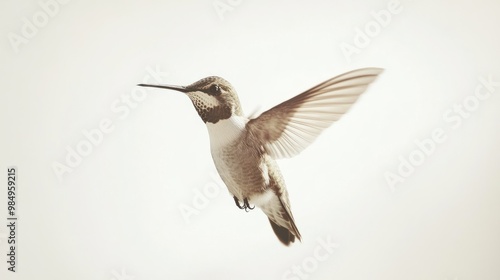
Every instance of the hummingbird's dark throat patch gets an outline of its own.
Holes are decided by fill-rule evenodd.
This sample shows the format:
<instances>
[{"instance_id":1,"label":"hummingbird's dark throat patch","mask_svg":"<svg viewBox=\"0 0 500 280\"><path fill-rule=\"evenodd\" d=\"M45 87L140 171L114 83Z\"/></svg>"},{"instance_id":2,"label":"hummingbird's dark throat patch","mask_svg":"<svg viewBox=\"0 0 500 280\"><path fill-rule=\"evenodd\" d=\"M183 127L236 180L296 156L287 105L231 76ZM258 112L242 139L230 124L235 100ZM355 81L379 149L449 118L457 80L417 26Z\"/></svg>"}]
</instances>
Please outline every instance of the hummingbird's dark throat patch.
<instances>
[{"instance_id":1,"label":"hummingbird's dark throat patch","mask_svg":"<svg viewBox=\"0 0 500 280\"><path fill-rule=\"evenodd\" d=\"M230 107L226 105L216 105L212 107L210 107L198 100L193 100L193 104L198 113L201 118L206 124L208 122L216 124L219 120L228 119L230 118L232 113Z\"/></svg>"}]
</instances>

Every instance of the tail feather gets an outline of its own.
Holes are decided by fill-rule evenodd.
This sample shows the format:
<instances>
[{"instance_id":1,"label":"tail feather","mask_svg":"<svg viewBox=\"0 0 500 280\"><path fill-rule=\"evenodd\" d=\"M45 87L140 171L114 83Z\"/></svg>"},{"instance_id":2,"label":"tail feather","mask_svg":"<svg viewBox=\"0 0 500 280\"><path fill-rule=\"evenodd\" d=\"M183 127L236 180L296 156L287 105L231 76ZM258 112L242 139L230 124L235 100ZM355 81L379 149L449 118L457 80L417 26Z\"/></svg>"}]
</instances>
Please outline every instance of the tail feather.
<instances>
[{"instance_id":1,"label":"tail feather","mask_svg":"<svg viewBox=\"0 0 500 280\"><path fill-rule=\"evenodd\" d=\"M301 236L296 226L292 215L287 203L284 203L283 199L287 199L280 196L275 196L266 207L261 207L264 212L268 217L274 232L278 238L284 245L288 246L292 243L294 243L296 238L300 241L301 240Z\"/></svg>"},{"instance_id":2,"label":"tail feather","mask_svg":"<svg viewBox=\"0 0 500 280\"><path fill-rule=\"evenodd\" d=\"M286 228L279 225L275 223L270 219L269 220L270 222L273 229L273 230L278 238L284 245L288 246L295 241L295 235L294 235Z\"/></svg>"}]
</instances>

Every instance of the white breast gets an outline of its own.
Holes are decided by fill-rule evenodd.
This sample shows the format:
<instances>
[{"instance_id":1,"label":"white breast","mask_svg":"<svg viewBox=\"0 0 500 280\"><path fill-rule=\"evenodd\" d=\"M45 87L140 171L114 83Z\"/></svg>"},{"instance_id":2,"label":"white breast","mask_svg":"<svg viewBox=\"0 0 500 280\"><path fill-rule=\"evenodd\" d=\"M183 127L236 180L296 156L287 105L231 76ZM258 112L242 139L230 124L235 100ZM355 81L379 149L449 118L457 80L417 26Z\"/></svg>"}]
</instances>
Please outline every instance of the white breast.
<instances>
[{"instance_id":1,"label":"white breast","mask_svg":"<svg viewBox=\"0 0 500 280\"><path fill-rule=\"evenodd\" d=\"M233 165L225 161L225 155L228 151L227 148L242 135L246 123L248 119L236 116L232 116L231 118L219 121L215 124L211 123L206 124L208 129L212 156L215 165L221 177L228 188L229 192L233 195L243 199L243 196L237 183L231 175L233 166Z\"/></svg>"},{"instance_id":2,"label":"white breast","mask_svg":"<svg viewBox=\"0 0 500 280\"><path fill-rule=\"evenodd\" d=\"M246 123L248 120L247 118L232 115L229 119L221 120L214 124L209 122L206 124L208 129L210 139L210 143L212 152L220 149L232 143L241 136L241 134L244 130Z\"/></svg>"}]
</instances>

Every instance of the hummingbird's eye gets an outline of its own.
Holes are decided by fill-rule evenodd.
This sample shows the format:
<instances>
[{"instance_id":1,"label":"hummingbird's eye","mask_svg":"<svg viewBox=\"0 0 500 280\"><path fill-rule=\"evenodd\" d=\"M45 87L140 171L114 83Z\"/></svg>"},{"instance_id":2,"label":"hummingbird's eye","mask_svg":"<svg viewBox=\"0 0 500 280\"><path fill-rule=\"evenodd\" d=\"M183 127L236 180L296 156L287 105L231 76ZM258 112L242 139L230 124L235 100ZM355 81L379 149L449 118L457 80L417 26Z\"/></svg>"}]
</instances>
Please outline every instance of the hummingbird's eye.
<instances>
[{"instance_id":1,"label":"hummingbird's eye","mask_svg":"<svg viewBox=\"0 0 500 280\"><path fill-rule=\"evenodd\" d=\"M212 84L209 89L209 93L216 96L221 94L222 92L221 87L217 84Z\"/></svg>"}]
</instances>

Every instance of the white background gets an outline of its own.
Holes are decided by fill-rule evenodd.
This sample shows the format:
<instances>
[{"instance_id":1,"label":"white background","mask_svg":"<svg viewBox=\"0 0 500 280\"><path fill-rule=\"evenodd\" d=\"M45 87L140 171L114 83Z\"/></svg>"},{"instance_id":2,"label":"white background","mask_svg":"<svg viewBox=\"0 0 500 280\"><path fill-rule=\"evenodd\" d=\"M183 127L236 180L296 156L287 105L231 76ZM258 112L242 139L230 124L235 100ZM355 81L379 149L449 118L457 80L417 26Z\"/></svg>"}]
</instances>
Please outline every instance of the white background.
<instances>
[{"instance_id":1,"label":"white background","mask_svg":"<svg viewBox=\"0 0 500 280\"><path fill-rule=\"evenodd\" d=\"M359 53L346 57L340 46L347 43L355 47L356 32L375 22L373 14L387 8L389 1L116 1L71 1L51 6L52 15L46 15L41 1L1 1L1 115L0 119L1 223L7 223L6 172L8 166L18 166L18 244L16 273L7 271L7 227L0 226L0 279L304 279L376 279L479 280L500 279L500 129L500 85L458 121L453 105L473 101L475 89L481 85L480 77L500 82L500 42L498 34L500 4L496 1L400 1L400 11L370 37L370 42L358 49ZM264 214L259 209L247 213L237 208L225 188L210 189L219 182L212 162L207 131L186 96L176 92L148 89L142 100L127 106L122 99L138 93L135 85L149 75L147 69L160 69L162 83L186 85L211 74L226 78L237 89L246 114L263 111L322 81L352 69L371 66L387 69L345 117L326 131L299 156L279 162L290 193L292 209L304 241L287 248L277 240ZM411 174L391 188L384 176L389 172L397 174L400 163L419 150L414 142L429 138L435 129L443 129L446 140L421 161ZM55 162L66 165L67 147L74 149L86 139L81 130L95 130L107 118L114 128L71 170L58 178L53 168ZM198 212L185 219L179 208L192 205L197 193L212 191ZM319 240L334 242L338 247L328 253ZM24 35L25 19L40 26ZM213 4L227 3L233 9L218 13ZM12 44L13 36L24 37L22 43ZM453 122L443 119L443 114L455 117Z\"/></svg>"}]
</instances>

